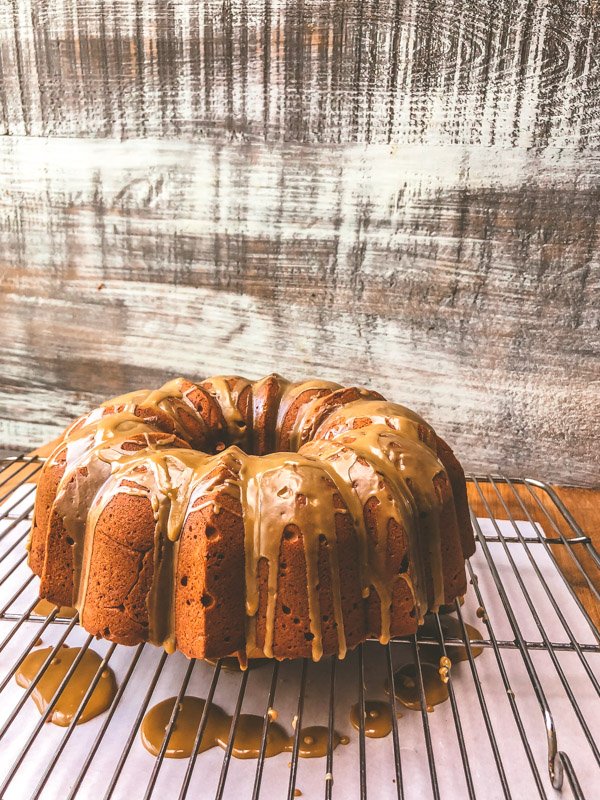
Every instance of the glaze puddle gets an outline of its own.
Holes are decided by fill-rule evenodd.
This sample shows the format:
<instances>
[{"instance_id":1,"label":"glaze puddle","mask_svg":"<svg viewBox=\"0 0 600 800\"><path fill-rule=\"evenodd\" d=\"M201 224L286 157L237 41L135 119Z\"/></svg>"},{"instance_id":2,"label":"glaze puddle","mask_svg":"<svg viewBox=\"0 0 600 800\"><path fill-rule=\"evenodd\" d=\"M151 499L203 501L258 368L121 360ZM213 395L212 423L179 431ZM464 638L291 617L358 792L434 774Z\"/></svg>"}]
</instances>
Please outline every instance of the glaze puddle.
<instances>
[{"instance_id":1,"label":"glaze puddle","mask_svg":"<svg viewBox=\"0 0 600 800\"><path fill-rule=\"evenodd\" d=\"M206 701L202 698L185 695L180 704L180 709L165 754L168 758L186 758L191 756ZM142 745L153 755L157 756L162 746L176 699L172 697L164 700L150 709L145 716L141 728ZM259 715L241 714L238 719L232 750L232 756L241 759L259 758L265 718ZM227 749L232 718L221 708L212 704L209 710L206 724L198 752L203 752L215 746ZM299 735L299 756L305 758L324 757L327 753L328 729L323 726L312 726L302 729ZM294 736L288 736L282 726L272 720L269 724L265 756L270 757L293 750ZM333 741L334 748L341 744L347 744L349 739L335 732Z\"/></svg>"},{"instance_id":2,"label":"glaze puddle","mask_svg":"<svg viewBox=\"0 0 600 800\"><path fill-rule=\"evenodd\" d=\"M100 666L102 660L98 653L88 648L81 659L50 714L48 721L63 727L68 726L74 717ZM70 648L63 645L57 652L34 689L31 696L41 714L45 712L58 687L80 652L80 648ZM99 715L109 707L116 693L117 688L114 672L106 666L77 722L81 724ZM53 648L47 647L32 652L22 661L14 677L19 686L27 688Z\"/></svg>"}]
</instances>

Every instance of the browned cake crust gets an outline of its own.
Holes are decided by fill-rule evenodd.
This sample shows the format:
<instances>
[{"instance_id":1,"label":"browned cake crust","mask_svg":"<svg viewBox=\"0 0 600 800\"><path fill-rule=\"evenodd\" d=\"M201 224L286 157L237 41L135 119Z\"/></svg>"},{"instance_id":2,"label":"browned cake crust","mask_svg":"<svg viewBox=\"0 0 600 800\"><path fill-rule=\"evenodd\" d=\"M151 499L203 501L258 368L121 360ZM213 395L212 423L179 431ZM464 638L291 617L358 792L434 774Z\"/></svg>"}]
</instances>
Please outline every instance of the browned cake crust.
<instances>
[{"instance_id":1,"label":"browned cake crust","mask_svg":"<svg viewBox=\"0 0 600 800\"><path fill-rule=\"evenodd\" d=\"M462 551L464 558L469 558L475 553L475 542L468 503L465 476L463 468L451 449L441 437L437 436L437 456L444 466L451 484L456 514L458 522Z\"/></svg>"},{"instance_id":2,"label":"browned cake crust","mask_svg":"<svg viewBox=\"0 0 600 800\"><path fill-rule=\"evenodd\" d=\"M41 575L47 548L47 538L49 534L49 521L53 504L55 500L59 484L64 474L66 461L64 453L58 453L53 461L49 462L44 468L38 484L35 503L32 528L30 539L29 560L29 566L35 574Z\"/></svg>"},{"instance_id":3,"label":"browned cake crust","mask_svg":"<svg viewBox=\"0 0 600 800\"><path fill-rule=\"evenodd\" d=\"M154 576L154 516L150 502L146 498L119 493L112 499L100 516L96 524L89 561L89 570L81 623L90 633L131 645L148 639L149 625L147 600ZM125 481L124 486L135 487L135 481Z\"/></svg>"},{"instance_id":4,"label":"browned cake crust","mask_svg":"<svg viewBox=\"0 0 600 800\"><path fill-rule=\"evenodd\" d=\"M195 504L202 507L190 513L181 533L175 583L175 631L178 648L189 658L218 658L224 653L243 651L245 647L245 621L244 594L240 589L244 583L244 530L241 505L238 498L232 497L222 490L223 481L233 474L221 469L216 490L210 495L218 504L219 510L216 514L213 504L203 505L209 495L202 495Z\"/></svg>"},{"instance_id":5,"label":"browned cake crust","mask_svg":"<svg viewBox=\"0 0 600 800\"><path fill-rule=\"evenodd\" d=\"M272 374L254 384L253 389L253 445L251 451L256 455L261 456L273 451L275 446L277 414L282 393L287 382L280 376Z\"/></svg>"},{"instance_id":6,"label":"browned cake crust","mask_svg":"<svg viewBox=\"0 0 600 800\"><path fill-rule=\"evenodd\" d=\"M382 640L414 633L426 612L453 601L467 590L464 560L475 552L463 470L449 447L422 418L370 390L313 380L293 384L274 374L254 383L238 376L217 376L196 384L180 377L156 391L144 390L116 398L73 423L43 469L36 498L28 563L41 578L40 594L58 605L77 605L83 626L95 635L128 645L151 641L194 658L218 658L234 653L279 659L344 654L370 636Z\"/></svg>"}]
</instances>

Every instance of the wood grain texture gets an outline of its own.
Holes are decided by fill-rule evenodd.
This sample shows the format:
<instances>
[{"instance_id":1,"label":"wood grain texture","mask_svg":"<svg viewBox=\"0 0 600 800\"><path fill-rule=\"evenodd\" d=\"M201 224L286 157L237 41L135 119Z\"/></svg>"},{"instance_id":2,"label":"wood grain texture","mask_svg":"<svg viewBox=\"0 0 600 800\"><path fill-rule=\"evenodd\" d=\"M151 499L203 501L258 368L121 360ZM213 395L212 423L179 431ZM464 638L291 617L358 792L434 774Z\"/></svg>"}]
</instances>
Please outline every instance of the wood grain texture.
<instances>
[{"instance_id":1,"label":"wood grain texture","mask_svg":"<svg viewBox=\"0 0 600 800\"><path fill-rule=\"evenodd\" d=\"M316 373L345 382L365 383L422 411L453 444L469 470L499 469L589 485L600 483L597 443L600 427L600 332L598 38L595 3L374 0L367 2L130 2L126 0L0 0L0 131L0 219L0 308L5 345L0 353L0 442L24 447L49 439L76 414L107 396L180 373L192 376L238 371L255 377L275 369L293 378Z\"/></svg>"},{"instance_id":2,"label":"wood grain texture","mask_svg":"<svg viewBox=\"0 0 600 800\"><path fill-rule=\"evenodd\" d=\"M81 136L261 138L307 142L417 142L541 146L590 145L598 143L598 6L596 0L502 0L169 0L2 0L0 7L0 53L3 77L0 92L3 126L9 134Z\"/></svg>"},{"instance_id":3,"label":"wood grain texture","mask_svg":"<svg viewBox=\"0 0 600 800\"><path fill-rule=\"evenodd\" d=\"M547 537L557 537L552 524L532 495L537 497L542 507L565 537L572 538L574 534L556 506L543 490L534 487L531 494L525 486L516 484L513 489L508 485L497 483L497 490L492 484L481 482L480 487L485 503L473 483L468 483L468 497L471 508L478 517L489 517L491 512L496 519L508 519L507 508L516 520L527 520L525 508L534 522L539 522ZM585 535L589 537L596 550L600 553L600 490L554 486L554 490L575 519ZM582 574L567 551L565 545L558 544L550 546L559 567L586 609L596 627L600 632L600 606ZM593 585L600 591L600 571L584 545L572 545L573 551Z\"/></svg>"},{"instance_id":4,"label":"wood grain texture","mask_svg":"<svg viewBox=\"0 0 600 800\"><path fill-rule=\"evenodd\" d=\"M47 459L62 440L62 436L55 439L26 454L29 459L28 463L24 463L20 454L0 450L0 502L6 500L11 506L13 502L9 497L10 494L25 483L32 483L37 484L41 475L42 461L38 461L35 457Z\"/></svg>"}]
</instances>

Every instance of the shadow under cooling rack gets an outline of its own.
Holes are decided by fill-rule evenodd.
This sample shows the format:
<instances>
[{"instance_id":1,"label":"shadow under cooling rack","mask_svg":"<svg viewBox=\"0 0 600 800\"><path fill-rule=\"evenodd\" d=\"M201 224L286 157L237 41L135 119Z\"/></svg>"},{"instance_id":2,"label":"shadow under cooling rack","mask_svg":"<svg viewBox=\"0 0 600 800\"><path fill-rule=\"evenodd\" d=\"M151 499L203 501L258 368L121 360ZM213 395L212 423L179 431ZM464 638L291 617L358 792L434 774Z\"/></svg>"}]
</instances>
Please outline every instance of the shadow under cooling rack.
<instances>
[{"instance_id":1,"label":"shadow under cooling rack","mask_svg":"<svg viewBox=\"0 0 600 800\"><path fill-rule=\"evenodd\" d=\"M590 596L600 601L597 583L600 560L592 545L552 489L538 480L485 476L471 478L470 497L476 499L477 551L467 564L470 585L463 605L454 604L460 637L445 636L441 616L432 615L434 637L408 637L385 646L369 641L343 660L273 662L244 673L229 673L220 661L214 665L168 655L146 644L132 649L93 639L73 620L60 619L56 610L45 617L36 616L37 581L26 566L25 542L30 523L40 459L18 456L0 460L0 734L3 757L0 762L0 798L50 797L146 798L163 795L202 798L402 798L552 798L560 789L566 797L594 798L600 785L600 683L600 635L584 606L558 567L555 548L563 547ZM187 694L203 696L232 715L228 749L213 748L187 760L165 759L166 741L156 759L143 750L139 732L144 713L161 699ZM63 644L96 650L103 660L69 728L45 723L77 663L76 659L42 716L29 698L53 656ZM466 660L451 667L448 701L429 714L425 704L422 663L429 646L445 652L460 645L466 650ZM261 714L263 735L258 759L242 760L231 757L234 735L241 713ZM107 712L80 726L74 724L106 666L113 668L119 689ZM392 704L392 735L378 740L365 736L365 701L382 698ZM394 698L394 671L407 662L416 663L420 709L408 710ZM26 691L13 680L19 663L41 640L53 649ZM299 759L300 729L316 724L328 727L327 755L319 759ZM272 708L278 711L278 721L293 733L293 751L266 759L266 746ZM351 728L348 710L358 702L360 730ZM481 638L468 641L466 622L482 630ZM336 731L350 736L349 745L334 747ZM206 709L195 737L199 744L207 723ZM167 727L167 737L177 723L175 710Z\"/></svg>"}]
</instances>

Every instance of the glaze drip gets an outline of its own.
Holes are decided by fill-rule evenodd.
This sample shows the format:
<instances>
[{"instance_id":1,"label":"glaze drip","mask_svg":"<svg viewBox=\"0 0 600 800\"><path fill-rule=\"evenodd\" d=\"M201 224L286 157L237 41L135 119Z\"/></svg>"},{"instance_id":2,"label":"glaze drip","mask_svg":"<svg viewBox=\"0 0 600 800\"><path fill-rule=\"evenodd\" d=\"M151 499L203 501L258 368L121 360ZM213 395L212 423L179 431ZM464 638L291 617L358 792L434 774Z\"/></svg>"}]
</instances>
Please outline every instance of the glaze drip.
<instances>
[{"instance_id":1,"label":"glaze drip","mask_svg":"<svg viewBox=\"0 0 600 800\"><path fill-rule=\"evenodd\" d=\"M281 542L284 535L295 536L294 528L302 532L306 565L308 599L313 660L319 660L323 653L321 633L318 588L318 556L319 536L325 536L329 548L332 584L340 657L345 655L344 621L341 611L341 593L337 560L336 515L348 511L335 507L334 496L339 487L325 476L319 462L295 453L275 453L263 457L249 456L243 460L240 476L246 538L246 610L251 621L258 611L259 596L257 578L259 560L265 558L268 565L268 597L266 615L266 631L263 649L267 657L273 657L274 618L277 595L277 582ZM252 651L256 646L254 626L250 626L248 648Z\"/></svg>"},{"instance_id":2,"label":"glaze drip","mask_svg":"<svg viewBox=\"0 0 600 800\"><path fill-rule=\"evenodd\" d=\"M225 421L227 430L227 437L229 444L237 444L242 446L247 442L248 426L246 420L239 407L240 399L244 391L251 387L251 381L238 376L217 376L207 380L202 384L215 399L219 405Z\"/></svg>"}]
</instances>

